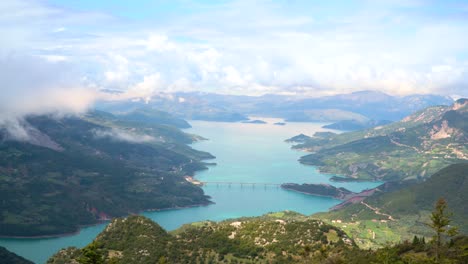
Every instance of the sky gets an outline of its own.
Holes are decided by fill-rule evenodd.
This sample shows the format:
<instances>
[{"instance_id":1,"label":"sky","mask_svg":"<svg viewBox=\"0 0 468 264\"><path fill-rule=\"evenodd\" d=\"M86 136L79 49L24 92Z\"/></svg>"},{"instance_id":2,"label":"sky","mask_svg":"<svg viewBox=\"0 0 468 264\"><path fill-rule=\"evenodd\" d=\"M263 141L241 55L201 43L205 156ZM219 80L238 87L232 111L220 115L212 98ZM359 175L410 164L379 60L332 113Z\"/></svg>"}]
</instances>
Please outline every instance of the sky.
<instances>
[{"instance_id":1,"label":"sky","mask_svg":"<svg viewBox=\"0 0 468 264\"><path fill-rule=\"evenodd\" d=\"M375 90L394 95L423 94L431 93L456 97L468 97L468 1L382 0L308 1L294 0L219 0L190 1L186 0L97 1L93 0L1 0L0 5L0 112L19 115L29 112L38 113L64 109L68 112L77 112L90 106L96 99L115 100L150 97L155 94L182 91L192 91L250 95L277 94L296 96L316 96L346 93L363 90ZM114 89L120 94L102 93Z\"/></svg>"}]
</instances>

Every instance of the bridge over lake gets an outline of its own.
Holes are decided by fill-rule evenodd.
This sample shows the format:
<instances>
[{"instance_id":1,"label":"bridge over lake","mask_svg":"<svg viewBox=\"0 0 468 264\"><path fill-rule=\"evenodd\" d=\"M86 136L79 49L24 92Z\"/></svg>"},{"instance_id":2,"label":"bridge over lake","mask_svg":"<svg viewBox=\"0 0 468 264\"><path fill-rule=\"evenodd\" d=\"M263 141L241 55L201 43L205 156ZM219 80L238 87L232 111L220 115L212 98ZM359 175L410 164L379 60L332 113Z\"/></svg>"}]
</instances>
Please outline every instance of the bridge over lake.
<instances>
[{"instance_id":1,"label":"bridge over lake","mask_svg":"<svg viewBox=\"0 0 468 264\"><path fill-rule=\"evenodd\" d=\"M277 183L259 182L240 182L232 181L234 182L222 181L198 181L203 185L215 185L219 186L223 185L226 186L230 186L234 185L243 187L246 186L251 186L253 187L258 186L262 186L266 187L269 186L273 186L277 187L281 186L281 183Z\"/></svg>"}]
</instances>

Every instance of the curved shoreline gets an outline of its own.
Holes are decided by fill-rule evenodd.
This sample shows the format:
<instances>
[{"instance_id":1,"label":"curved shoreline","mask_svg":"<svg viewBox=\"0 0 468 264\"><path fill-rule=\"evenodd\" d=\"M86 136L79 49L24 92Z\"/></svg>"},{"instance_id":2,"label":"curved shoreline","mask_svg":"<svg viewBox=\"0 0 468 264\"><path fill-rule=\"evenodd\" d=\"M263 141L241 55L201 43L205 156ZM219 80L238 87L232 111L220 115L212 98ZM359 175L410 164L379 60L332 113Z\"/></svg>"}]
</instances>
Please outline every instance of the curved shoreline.
<instances>
[{"instance_id":1,"label":"curved shoreline","mask_svg":"<svg viewBox=\"0 0 468 264\"><path fill-rule=\"evenodd\" d=\"M143 210L137 213L133 214L129 214L122 216L117 216L110 219L100 220L96 223L91 224L87 225L79 225L76 231L65 233L55 234L49 235L27 236L6 236L0 235L0 239L22 239L27 240L32 239L30 240L39 239L49 239L66 237L76 235L80 233L84 228L96 226L110 222L113 218L122 217L126 217L132 215L139 215L146 212L153 212L162 211L177 210L191 208L196 207L207 206L215 203L211 201L206 202L208 203L197 204L184 206L178 206L166 208L156 209L151 209Z\"/></svg>"},{"instance_id":2,"label":"curved shoreline","mask_svg":"<svg viewBox=\"0 0 468 264\"><path fill-rule=\"evenodd\" d=\"M59 238L63 237L72 236L80 233L83 228L85 228L95 226L102 224L106 222L110 222L112 220L110 219L108 220L101 220L100 222L92 224L86 225L80 225L77 230L72 232L64 233L49 235L28 236L6 236L0 235L0 239L32 239L30 240L39 239L48 239Z\"/></svg>"}]
</instances>

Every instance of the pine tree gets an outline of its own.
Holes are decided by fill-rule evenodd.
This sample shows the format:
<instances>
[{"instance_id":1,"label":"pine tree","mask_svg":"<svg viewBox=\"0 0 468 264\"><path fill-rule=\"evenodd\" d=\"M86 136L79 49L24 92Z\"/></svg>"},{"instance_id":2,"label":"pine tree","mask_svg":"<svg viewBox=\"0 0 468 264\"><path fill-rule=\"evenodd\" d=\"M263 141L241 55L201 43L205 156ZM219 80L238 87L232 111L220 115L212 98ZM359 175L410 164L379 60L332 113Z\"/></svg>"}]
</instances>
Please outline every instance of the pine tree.
<instances>
[{"instance_id":1,"label":"pine tree","mask_svg":"<svg viewBox=\"0 0 468 264\"><path fill-rule=\"evenodd\" d=\"M440 198L436 203L433 211L430 217L431 221L428 225L434 230L436 234L434 237L435 245L436 261L439 262L440 256L440 251L443 241L443 235L453 236L457 234L457 231L455 227L450 227L451 218L452 214L446 211L447 207L447 203L444 198Z\"/></svg>"}]
</instances>

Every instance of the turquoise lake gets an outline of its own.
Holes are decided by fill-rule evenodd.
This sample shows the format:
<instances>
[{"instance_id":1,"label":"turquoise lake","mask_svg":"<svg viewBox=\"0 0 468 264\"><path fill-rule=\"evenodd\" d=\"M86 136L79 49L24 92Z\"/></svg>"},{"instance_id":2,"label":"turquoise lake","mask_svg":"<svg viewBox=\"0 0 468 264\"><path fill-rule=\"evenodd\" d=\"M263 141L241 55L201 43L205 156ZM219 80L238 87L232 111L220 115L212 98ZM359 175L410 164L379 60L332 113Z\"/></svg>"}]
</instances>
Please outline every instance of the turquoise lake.
<instances>
[{"instance_id":1,"label":"turquoise lake","mask_svg":"<svg viewBox=\"0 0 468 264\"><path fill-rule=\"evenodd\" d=\"M269 124L253 124L191 121L192 128L185 131L203 136L210 140L194 143L193 147L200 150L207 151L214 155L216 159L208 161L218 163L208 169L196 173L195 178L202 181L229 182L281 183L291 182L298 183L328 183L354 191L359 191L377 186L381 182L338 183L329 181L330 175L321 174L314 167L302 165L298 161L299 157L307 153L292 150L291 145L284 142L284 140L301 133L311 135L318 131L333 131L321 128L324 123L289 123L283 127L272 124L281 120L263 118ZM206 206L181 209L142 213L152 219L168 230L173 230L186 223L204 220L222 220L230 218L245 216L256 216L275 211L291 210L306 214L327 210L341 201L335 199L306 195L284 190L276 186L250 185L223 185L209 184L203 187L206 194L212 197L214 204ZM106 225L103 224L84 228L77 234L58 238L24 239L5 238L0 240L0 245L16 253L37 263L44 263L53 254L62 248L70 246L82 247L89 243Z\"/></svg>"}]
</instances>

